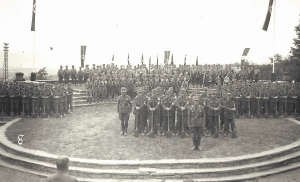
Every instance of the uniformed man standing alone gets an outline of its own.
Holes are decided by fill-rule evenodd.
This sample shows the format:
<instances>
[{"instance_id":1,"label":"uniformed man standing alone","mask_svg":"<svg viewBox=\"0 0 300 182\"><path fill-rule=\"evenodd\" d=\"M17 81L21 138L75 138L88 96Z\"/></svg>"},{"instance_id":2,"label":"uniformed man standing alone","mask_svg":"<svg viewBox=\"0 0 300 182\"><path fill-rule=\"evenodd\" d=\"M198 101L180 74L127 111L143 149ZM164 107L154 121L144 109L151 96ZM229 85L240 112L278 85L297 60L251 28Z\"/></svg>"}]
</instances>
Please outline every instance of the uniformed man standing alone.
<instances>
[{"instance_id":1,"label":"uniformed man standing alone","mask_svg":"<svg viewBox=\"0 0 300 182\"><path fill-rule=\"evenodd\" d=\"M122 130L121 135L127 135L128 122L130 113L132 109L132 102L130 96L126 95L127 90L126 87L122 87L121 90L121 94L118 98L117 111L119 114L119 118L121 121L121 128Z\"/></svg>"},{"instance_id":2,"label":"uniformed man standing alone","mask_svg":"<svg viewBox=\"0 0 300 182\"><path fill-rule=\"evenodd\" d=\"M204 106L200 104L199 103L199 96L197 95L193 97L193 103L189 108L191 117L191 121L189 122L189 126L192 127L193 133L193 148L190 150L198 150L196 149L202 150L200 147L200 143L202 134L203 132L204 118Z\"/></svg>"}]
</instances>

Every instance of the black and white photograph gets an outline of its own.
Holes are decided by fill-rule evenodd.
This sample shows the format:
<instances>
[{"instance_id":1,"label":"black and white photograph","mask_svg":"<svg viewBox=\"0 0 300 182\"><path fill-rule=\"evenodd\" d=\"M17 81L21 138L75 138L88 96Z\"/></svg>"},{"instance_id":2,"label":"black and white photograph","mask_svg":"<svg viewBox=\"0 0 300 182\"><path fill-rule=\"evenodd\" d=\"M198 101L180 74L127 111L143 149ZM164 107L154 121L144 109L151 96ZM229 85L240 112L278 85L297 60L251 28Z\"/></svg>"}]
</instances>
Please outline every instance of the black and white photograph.
<instances>
[{"instance_id":1,"label":"black and white photograph","mask_svg":"<svg viewBox=\"0 0 300 182\"><path fill-rule=\"evenodd\" d=\"M0 182L227 182L300 182L300 0L109 0L0 0L0 92Z\"/></svg>"}]
</instances>

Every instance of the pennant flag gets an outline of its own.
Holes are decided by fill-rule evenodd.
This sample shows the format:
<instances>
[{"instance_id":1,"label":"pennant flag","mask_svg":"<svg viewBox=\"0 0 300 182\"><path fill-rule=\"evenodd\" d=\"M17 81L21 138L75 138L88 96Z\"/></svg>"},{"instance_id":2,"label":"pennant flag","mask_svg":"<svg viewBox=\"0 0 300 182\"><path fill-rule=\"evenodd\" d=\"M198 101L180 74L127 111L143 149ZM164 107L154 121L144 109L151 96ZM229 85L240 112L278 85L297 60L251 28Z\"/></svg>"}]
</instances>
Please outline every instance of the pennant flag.
<instances>
[{"instance_id":1,"label":"pennant flag","mask_svg":"<svg viewBox=\"0 0 300 182\"><path fill-rule=\"evenodd\" d=\"M81 46L81 67L84 68L84 64L86 52L86 46Z\"/></svg>"},{"instance_id":2,"label":"pennant flag","mask_svg":"<svg viewBox=\"0 0 300 182\"><path fill-rule=\"evenodd\" d=\"M263 29L265 31L267 31L269 24L271 16L272 10L273 0L269 0L269 4L267 13L263 26L262 30Z\"/></svg>"},{"instance_id":3,"label":"pennant flag","mask_svg":"<svg viewBox=\"0 0 300 182\"><path fill-rule=\"evenodd\" d=\"M128 65L130 65L129 58L129 52L128 55Z\"/></svg>"},{"instance_id":4,"label":"pennant flag","mask_svg":"<svg viewBox=\"0 0 300 182\"><path fill-rule=\"evenodd\" d=\"M112 61L113 63L114 61L114 56L113 54Z\"/></svg>"},{"instance_id":5,"label":"pennant flag","mask_svg":"<svg viewBox=\"0 0 300 182\"><path fill-rule=\"evenodd\" d=\"M185 67L186 65L186 56L185 54L184 65Z\"/></svg>"},{"instance_id":6,"label":"pennant flag","mask_svg":"<svg viewBox=\"0 0 300 182\"><path fill-rule=\"evenodd\" d=\"M196 66L198 66L198 55L196 61Z\"/></svg>"},{"instance_id":7,"label":"pennant flag","mask_svg":"<svg viewBox=\"0 0 300 182\"><path fill-rule=\"evenodd\" d=\"M53 47L50 47L50 50L53 50Z\"/></svg>"},{"instance_id":8,"label":"pennant flag","mask_svg":"<svg viewBox=\"0 0 300 182\"><path fill-rule=\"evenodd\" d=\"M33 0L32 14L32 18L31 31L35 31L35 21L36 7L36 0Z\"/></svg>"},{"instance_id":9,"label":"pennant flag","mask_svg":"<svg viewBox=\"0 0 300 182\"><path fill-rule=\"evenodd\" d=\"M142 66L144 64L143 55L142 53L142 57L141 60Z\"/></svg>"},{"instance_id":10,"label":"pennant flag","mask_svg":"<svg viewBox=\"0 0 300 182\"><path fill-rule=\"evenodd\" d=\"M157 56L157 65L156 63L158 69L158 54Z\"/></svg>"},{"instance_id":11,"label":"pennant flag","mask_svg":"<svg viewBox=\"0 0 300 182\"><path fill-rule=\"evenodd\" d=\"M243 55L241 56L247 56L248 52L249 52L250 48L245 48L243 52Z\"/></svg>"},{"instance_id":12,"label":"pennant flag","mask_svg":"<svg viewBox=\"0 0 300 182\"><path fill-rule=\"evenodd\" d=\"M171 65L174 65L173 59L173 55L172 53L171 60Z\"/></svg>"},{"instance_id":13,"label":"pennant flag","mask_svg":"<svg viewBox=\"0 0 300 182\"><path fill-rule=\"evenodd\" d=\"M168 63L169 58L170 54L170 51L164 51L164 56L165 54L164 61L165 64Z\"/></svg>"}]
</instances>

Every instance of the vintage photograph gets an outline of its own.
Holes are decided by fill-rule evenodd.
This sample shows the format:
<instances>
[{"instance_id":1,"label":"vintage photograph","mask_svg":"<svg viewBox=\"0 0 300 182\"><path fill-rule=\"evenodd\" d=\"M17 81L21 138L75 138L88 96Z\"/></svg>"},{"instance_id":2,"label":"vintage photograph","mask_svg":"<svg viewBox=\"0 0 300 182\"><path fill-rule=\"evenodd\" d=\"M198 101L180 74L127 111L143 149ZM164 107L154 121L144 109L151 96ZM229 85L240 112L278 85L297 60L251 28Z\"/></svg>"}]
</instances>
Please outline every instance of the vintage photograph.
<instances>
[{"instance_id":1,"label":"vintage photograph","mask_svg":"<svg viewBox=\"0 0 300 182\"><path fill-rule=\"evenodd\" d=\"M294 0L150 0L50 0L0 0L0 44L4 47L0 51L0 125L0 182L206 182L241 182L300 182L300 0Z\"/></svg>"}]
</instances>

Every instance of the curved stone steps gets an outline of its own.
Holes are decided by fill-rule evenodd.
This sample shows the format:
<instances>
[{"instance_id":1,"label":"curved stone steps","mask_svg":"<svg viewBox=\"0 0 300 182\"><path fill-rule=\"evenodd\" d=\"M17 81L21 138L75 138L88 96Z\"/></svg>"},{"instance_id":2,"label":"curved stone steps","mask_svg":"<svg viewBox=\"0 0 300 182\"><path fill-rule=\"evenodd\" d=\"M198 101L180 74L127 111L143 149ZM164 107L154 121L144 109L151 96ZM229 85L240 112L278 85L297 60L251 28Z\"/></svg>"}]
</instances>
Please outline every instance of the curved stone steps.
<instances>
[{"instance_id":1,"label":"curved stone steps","mask_svg":"<svg viewBox=\"0 0 300 182\"><path fill-rule=\"evenodd\" d=\"M73 162L72 160L69 168L70 172L69 173L77 177L86 177L93 176L93 178L124 178L128 179L133 178L133 180L135 176L143 178L169 178L175 176L180 179L181 178L193 178L224 177L234 175L243 175L256 172L272 169L276 169L276 167L283 166L294 163L300 161L300 151L298 151L293 153L261 162L257 162L253 163L234 166L214 168L201 168L177 169L155 168L142 168L140 167L132 169L109 169L99 168L79 167L73 166ZM6 151L2 148L0 148L0 156L3 161L16 165L25 167L31 169L44 172L50 172L54 173L56 171L55 160L51 161L52 163L24 157L13 154Z\"/></svg>"},{"instance_id":2,"label":"curved stone steps","mask_svg":"<svg viewBox=\"0 0 300 182\"><path fill-rule=\"evenodd\" d=\"M243 175L235 175L224 177L215 178L217 177L206 178L190 178L190 180L192 180L200 182L204 182L208 181L212 182L227 181L238 181L254 179L267 176L285 172L299 168L300 168L300 162L296 162L285 166L272 169L268 170L250 173ZM163 182L161 181L168 182L182 182L185 180L183 179L178 179L174 178L168 179L167 178L163 179L136 179L138 180L132 179L106 179L108 178L98 179L93 178L89 177L81 178L77 178L78 181L83 182L119 182L128 180L133 182L137 181L144 182L152 181ZM13 165L4 161L0 160L0 166L6 167L12 169L23 172L33 174L37 176L46 178L49 175L54 173L47 172L43 172L30 169L26 168L22 166Z\"/></svg>"}]
</instances>

